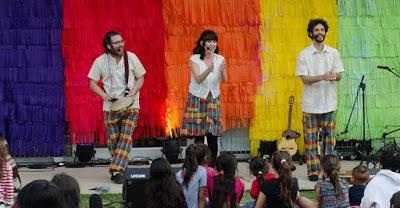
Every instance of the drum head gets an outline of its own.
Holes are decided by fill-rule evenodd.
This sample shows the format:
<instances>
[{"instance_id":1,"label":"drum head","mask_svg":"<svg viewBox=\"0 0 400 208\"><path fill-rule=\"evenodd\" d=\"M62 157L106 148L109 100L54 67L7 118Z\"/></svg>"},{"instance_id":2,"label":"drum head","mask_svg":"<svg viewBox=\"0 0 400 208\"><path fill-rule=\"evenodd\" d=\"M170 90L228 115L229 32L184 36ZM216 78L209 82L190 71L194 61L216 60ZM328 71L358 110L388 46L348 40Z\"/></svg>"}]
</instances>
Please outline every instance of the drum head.
<instances>
[{"instance_id":1,"label":"drum head","mask_svg":"<svg viewBox=\"0 0 400 208\"><path fill-rule=\"evenodd\" d=\"M128 96L123 98L122 98L118 100L111 105L111 111L118 111L123 110L129 107L133 104L133 100L132 96Z\"/></svg>"}]
</instances>

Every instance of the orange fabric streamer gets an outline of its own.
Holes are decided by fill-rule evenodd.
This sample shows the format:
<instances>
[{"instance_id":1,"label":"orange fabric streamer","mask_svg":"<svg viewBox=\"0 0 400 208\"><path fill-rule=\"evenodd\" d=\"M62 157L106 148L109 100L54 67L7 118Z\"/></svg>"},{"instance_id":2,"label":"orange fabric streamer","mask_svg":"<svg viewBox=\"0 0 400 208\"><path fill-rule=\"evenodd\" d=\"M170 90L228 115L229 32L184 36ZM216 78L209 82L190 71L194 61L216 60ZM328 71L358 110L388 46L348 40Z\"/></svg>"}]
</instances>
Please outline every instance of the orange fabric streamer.
<instances>
[{"instance_id":1,"label":"orange fabric streamer","mask_svg":"<svg viewBox=\"0 0 400 208\"><path fill-rule=\"evenodd\" d=\"M190 70L188 65L188 61L196 41L199 36L204 29L210 29L214 30L218 33L219 39L220 54L224 56L227 64L228 78L228 82L221 85L221 93L223 124L225 130L229 129L249 126L254 113L254 101L257 88L261 81L260 50L259 21L259 2L255 0L207 0L203 1L193 0L164 0L163 12L166 30L166 66L165 77L168 91L167 94L167 117L169 128L180 128L183 112L188 94L188 88L190 77Z\"/></svg>"}]
</instances>

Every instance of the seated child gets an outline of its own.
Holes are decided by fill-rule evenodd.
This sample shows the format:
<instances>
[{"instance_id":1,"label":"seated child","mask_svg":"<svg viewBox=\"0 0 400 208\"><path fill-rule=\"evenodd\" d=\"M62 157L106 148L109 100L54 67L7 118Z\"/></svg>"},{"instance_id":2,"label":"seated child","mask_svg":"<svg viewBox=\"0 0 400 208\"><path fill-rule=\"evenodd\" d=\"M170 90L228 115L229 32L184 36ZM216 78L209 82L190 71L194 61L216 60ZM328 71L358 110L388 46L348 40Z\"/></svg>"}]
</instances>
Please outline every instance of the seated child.
<instances>
[{"instance_id":1,"label":"seated child","mask_svg":"<svg viewBox=\"0 0 400 208\"><path fill-rule=\"evenodd\" d=\"M352 169L352 180L353 186L349 188L349 201L351 206L359 206L364 195L364 191L367 183L368 183L370 177L368 169L365 165L359 165Z\"/></svg>"}]
</instances>

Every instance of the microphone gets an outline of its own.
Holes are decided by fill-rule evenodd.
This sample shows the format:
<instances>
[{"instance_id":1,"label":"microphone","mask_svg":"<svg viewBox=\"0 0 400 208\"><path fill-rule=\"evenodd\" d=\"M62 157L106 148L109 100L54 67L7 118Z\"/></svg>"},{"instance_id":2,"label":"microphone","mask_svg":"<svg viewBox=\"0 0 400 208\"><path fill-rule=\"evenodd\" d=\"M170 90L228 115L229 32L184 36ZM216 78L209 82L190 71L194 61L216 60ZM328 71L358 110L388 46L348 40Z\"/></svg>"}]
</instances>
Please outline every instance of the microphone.
<instances>
[{"instance_id":1,"label":"microphone","mask_svg":"<svg viewBox=\"0 0 400 208\"><path fill-rule=\"evenodd\" d=\"M90 194L89 201L89 208L103 208L102 199L100 195L96 194L92 194L91 196Z\"/></svg>"},{"instance_id":2,"label":"microphone","mask_svg":"<svg viewBox=\"0 0 400 208\"><path fill-rule=\"evenodd\" d=\"M376 67L380 69L391 70L390 67L386 66L383 66L379 65Z\"/></svg>"},{"instance_id":3,"label":"microphone","mask_svg":"<svg viewBox=\"0 0 400 208\"><path fill-rule=\"evenodd\" d=\"M104 193L108 193L110 191L110 187L108 186L99 186L101 187L97 187L89 189L90 190L98 191L99 192Z\"/></svg>"},{"instance_id":4,"label":"microphone","mask_svg":"<svg viewBox=\"0 0 400 208\"><path fill-rule=\"evenodd\" d=\"M348 130L347 129L343 131L336 134L337 137L338 135L338 137L347 133L348 133Z\"/></svg>"},{"instance_id":5,"label":"microphone","mask_svg":"<svg viewBox=\"0 0 400 208\"><path fill-rule=\"evenodd\" d=\"M206 47L207 50L211 50L210 49L209 45L208 47Z\"/></svg>"}]
</instances>

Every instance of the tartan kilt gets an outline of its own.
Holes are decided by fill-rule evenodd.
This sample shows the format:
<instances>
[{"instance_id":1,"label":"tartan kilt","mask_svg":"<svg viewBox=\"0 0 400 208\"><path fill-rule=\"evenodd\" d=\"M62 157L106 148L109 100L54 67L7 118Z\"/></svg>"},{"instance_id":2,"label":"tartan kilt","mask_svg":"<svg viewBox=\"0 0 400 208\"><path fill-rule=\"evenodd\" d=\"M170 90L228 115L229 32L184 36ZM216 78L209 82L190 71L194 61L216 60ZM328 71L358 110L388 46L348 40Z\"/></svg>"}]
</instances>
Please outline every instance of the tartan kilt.
<instances>
[{"instance_id":1,"label":"tartan kilt","mask_svg":"<svg viewBox=\"0 0 400 208\"><path fill-rule=\"evenodd\" d=\"M209 134L216 136L222 136L223 129L222 126L222 119L220 103L220 95L216 98L212 97L210 92L205 100L189 93L188 99L186 105L183 117L182 125L180 133L183 136L203 136Z\"/></svg>"}]
</instances>

